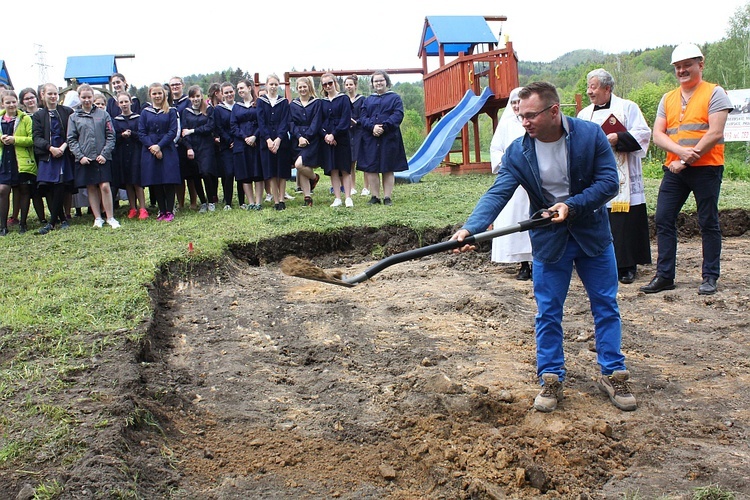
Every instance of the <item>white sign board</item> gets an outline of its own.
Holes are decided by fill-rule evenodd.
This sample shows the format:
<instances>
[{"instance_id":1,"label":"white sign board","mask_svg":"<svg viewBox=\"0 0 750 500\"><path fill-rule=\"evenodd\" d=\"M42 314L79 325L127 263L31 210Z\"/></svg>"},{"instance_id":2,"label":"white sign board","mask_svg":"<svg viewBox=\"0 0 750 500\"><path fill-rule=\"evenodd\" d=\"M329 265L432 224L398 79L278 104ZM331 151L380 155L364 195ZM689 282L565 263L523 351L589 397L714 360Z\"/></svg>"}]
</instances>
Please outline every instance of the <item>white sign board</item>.
<instances>
[{"instance_id":1,"label":"white sign board","mask_svg":"<svg viewBox=\"0 0 750 500\"><path fill-rule=\"evenodd\" d=\"M728 90L727 93L734 107L727 118L724 134L724 138L725 142L734 141L750 141L750 89L742 89L740 90Z\"/></svg>"}]
</instances>

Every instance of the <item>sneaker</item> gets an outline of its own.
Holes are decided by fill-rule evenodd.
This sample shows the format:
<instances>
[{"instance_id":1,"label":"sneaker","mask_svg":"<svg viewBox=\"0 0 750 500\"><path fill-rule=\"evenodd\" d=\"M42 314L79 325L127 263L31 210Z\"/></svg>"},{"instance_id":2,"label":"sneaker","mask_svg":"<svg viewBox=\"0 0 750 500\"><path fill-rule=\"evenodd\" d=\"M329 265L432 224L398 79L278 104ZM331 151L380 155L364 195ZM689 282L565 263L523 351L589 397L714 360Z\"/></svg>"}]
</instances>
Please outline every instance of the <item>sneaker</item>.
<instances>
[{"instance_id":1,"label":"sneaker","mask_svg":"<svg viewBox=\"0 0 750 500\"><path fill-rule=\"evenodd\" d=\"M164 218L166 214L159 212L156 218L157 221L162 221Z\"/></svg>"},{"instance_id":2,"label":"sneaker","mask_svg":"<svg viewBox=\"0 0 750 500\"><path fill-rule=\"evenodd\" d=\"M340 198L336 198L332 204L329 206L334 207L339 207L342 205L342 201Z\"/></svg>"},{"instance_id":3,"label":"sneaker","mask_svg":"<svg viewBox=\"0 0 750 500\"><path fill-rule=\"evenodd\" d=\"M0 229L0 237L7 236L8 232L8 228L7 227L3 227L1 228Z\"/></svg>"},{"instance_id":4,"label":"sneaker","mask_svg":"<svg viewBox=\"0 0 750 500\"><path fill-rule=\"evenodd\" d=\"M246 204L242 204L241 206L240 204L240 209L247 211L248 209L248 205Z\"/></svg>"},{"instance_id":5,"label":"sneaker","mask_svg":"<svg viewBox=\"0 0 750 500\"><path fill-rule=\"evenodd\" d=\"M637 407L636 399L632 394L628 383L629 375L629 371L625 370L617 370L608 376L602 374L598 381L598 386L601 391L608 395L613 404L618 408L624 411L634 411Z\"/></svg>"},{"instance_id":6,"label":"sneaker","mask_svg":"<svg viewBox=\"0 0 750 500\"><path fill-rule=\"evenodd\" d=\"M232 210L232 208L229 204L225 205L223 209L224 211L228 211Z\"/></svg>"},{"instance_id":7,"label":"sneaker","mask_svg":"<svg viewBox=\"0 0 750 500\"><path fill-rule=\"evenodd\" d=\"M267 194L265 198L265 202L272 202L273 200L273 196L271 194Z\"/></svg>"},{"instance_id":8,"label":"sneaker","mask_svg":"<svg viewBox=\"0 0 750 500\"><path fill-rule=\"evenodd\" d=\"M279 203L280 209L281 210L285 210L286 208L285 201L284 203L283 201Z\"/></svg>"},{"instance_id":9,"label":"sneaker","mask_svg":"<svg viewBox=\"0 0 750 500\"><path fill-rule=\"evenodd\" d=\"M96 228L102 228L104 223L104 220L101 218L97 218L94 220L93 227Z\"/></svg>"},{"instance_id":10,"label":"sneaker","mask_svg":"<svg viewBox=\"0 0 750 500\"><path fill-rule=\"evenodd\" d=\"M542 373L542 379L543 383L542 390L536 397L534 401L534 407L537 411L544 412L550 412L556 409L558 402L563 401L563 383L559 381L558 375L553 373Z\"/></svg>"},{"instance_id":11,"label":"sneaker","mask_svg":"<svg viewBox=\"0 0 750 500\"><path fill-rule=\"evenodd\" d=\"M261 211L263 208L262 204L257 204L255 205L254 206L254 210L257 211Z\"/></svg>"},{"instance_id":12,"label":"sneaker","mask_svg":"<svg viewBox=\"0 0 750 500\"><path fill-rule=\"evenodd\" d=\"M331 186L329 189L329 192L332 196L334 193L334 188Z\"/></svg>"},{"instance_id":13,"label":"sneaker","mask_svg":"<svg viewBox=\"0 0 750 500\"><path fill-rule=\"evenodd\" d=\"M145 208L141 208L139 211L139 213L138 217L140 220L144 220L149 218L149 214L147 210Z\"/></svg>"},{"instance_id":14,"label":"sneaker","mask_svg":"<svg viewBox=\"0 0 750 500\"><path fill-rule=\"evenodd\" d=\"M357 190L356 188L352 188L350 194L350 196L352 196L356 195L358 191Z\"/></svg>"},{"instance_id":15,"label":"sneaker","mask_svg":"<svg viewBox=\"0 0 750 500\"><path fill-rule=\"evenodd\" d=\"M313 201L312 197L308 196L306 196L305 198L304 196L303 206L308 207L312 207L313 205Z\"/></svg>"},{"instance_id":16,"label":"sneaker","mask_svg":"<svg viewBox=\"0 0 750 500\"><path fill-rule=\"evenodd\" d=\"M19 234L23 234L27 232L27 225L23 224L20 224L19 227Z\"/></svg>"},{"instance_id":17,"label":"sneaker","mask_svg":"<svg viewBox=\"0 0 750 500\"><path fill-rule=\"evenodd\" d=\"M348 208L352 208L354 205L353 201L351 197L347 197L345 200L345 206Z\"/></svg>"},{"instance_id":18,"label":"sneaker","mask_svg":"<svg viewBox=\"0 0 750 500\"><path fill-rule=\"evenodd\" d=\"M302 188L300 186L296 186L295 191L296 194L302 194L303 192Z\"/></svg>"},{"instance_id":19,"label":"sneaker","mask_svg":"<svg viewBox=\"0 0 750 500\"><path fill-rule=\"evenodd\" d=\"M53 226L50 224L46 224L46 225L42 227L38 230L38 234L43 235L47 234L53 230L54 230L54 226Z\"/></svg>"},{"instance_id":20,"label":"sneaker","mask_svg":"<svg viewBox=\"0 0 750 500\"><path fill-rule=\"evenodd\" d=\"M320 179L320 178L319 174L316 174L314 179L311 179L310 182L310 187L311 193L317 185Z\"/></svg>"},{"instance_id":21,"label":"sneaker","mask_svg":"<svg viewBox=\"0 0 750 500\"><path fill-rule=\"evenodd\" d=\"M63 220L60 225L60 229L69 229L70 227L68 220Z\"/></svg>"},{"instance_id":22,"label":"sneaker","mask_svg":"<svg viewBox=\"0 0 750 500\"><path fill-rule=\"evenodd\" d=\"M360 195L363 196L369 196L370 194L370 193L369 189L365 188L361 191Z\"/></svg>"},{"instance_id":23,"label":"sneaker","mask_svg":"<svg viewBox=\"0 0 750 500\"><path fill-rule=\"evenodd\" d=\"M114 218L108 218L106 222L111 228L116 229L121 227L120 223Z\"/></svg>"},{"instance_id":24,"label":"sneaker","mask_svg":"<svg viewBox=\"0 0 750 500\"><path fill-rule=\"evenodd\" d=\"M204 204L201 204L199 209L198 212L201 213L205 213L208 211L208 207L206 203L202 203Z\"/></svg>"},{"instance_id":25,"label":"sneaker","mask_svg":"<svg viewBox=\"0 0 750 500\"><path fill-rule=\"evenodd\" d=\"M390 197L385 197L383 200L383 204L387 206L389 206L393 205L393 203Z\"/></svg>"},{"instance_id":26,"label":"sneaker","mask_svg":"<svg viewBox=\"0 0 750 500\"><path fill-rule=\"evenodd\" d=\"M7 225L10 226L14 226L19 224L19 222L16 218L12 217L11 217L7 219Z\"/></svg>"},{"instance_id":27,"label":"sneaker","mask_svg":"<svg viewBox=\"0 0 750 500\"><path fill-rule=\"evenodd\" d=\"M216 208L215 203L209 203L208 206L208 211L210 212L214 212Z\"/></svg>"},{"instance_id":28,"label":"sneaker","mask_svg":"<svg viewBox=\"0 0 750 500\"><path fill-rule=\"evenodd\" d=\"M296 198L288 193L285 193L284 195L284 199L287 200L292 200Z\"/></svg>"},{"instance_id":29,"label":"sneaker","mask_svg":"<svg viewBox=\"0 0 750 500\"><path fill-rule=\"evenodd\" d=\"M174 214L170 212L167 212L162 218L161 220L164 222L172 222L174 219Z\"/></svg>"},{"instance_id":30,"label":"sneaker","mask_svg":"<svg viewBox=\"0 0 750 500\"><path fill-rule=\"evenodd\" d=\"M367 203L372 205L377 204L381 204L381 200L377 197L376 196L372 196L370 200Z\"/></svg>"},{"instance_id":31,"label":"sneaker","mask_svg":"<svg viewBox=\"0 0 750 500\"><path fill-rule=\"evenodd\" d=\"M129 210L128 215L127 214L128 219L132 219L136 217L138 215L138 211L134 208L133 208Z\"/></svg>"}]
</instances>

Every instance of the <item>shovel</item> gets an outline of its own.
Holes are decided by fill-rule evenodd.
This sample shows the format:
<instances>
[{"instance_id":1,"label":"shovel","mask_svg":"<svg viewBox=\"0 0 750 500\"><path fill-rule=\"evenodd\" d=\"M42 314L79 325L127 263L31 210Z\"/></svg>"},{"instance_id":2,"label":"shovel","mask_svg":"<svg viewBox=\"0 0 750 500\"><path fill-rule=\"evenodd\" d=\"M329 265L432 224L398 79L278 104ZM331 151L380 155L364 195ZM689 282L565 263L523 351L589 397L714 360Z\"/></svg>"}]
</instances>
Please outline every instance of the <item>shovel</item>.
<instances>
[{"instance_id":1,"label":"shovel","mask_svg":"<svg viewBox=\"0 0 750 500\"><path fill-rule=\"evenodd\" d=\"M497 237L551 225L553 220L557 213L544 209L534 213L530 219L502 228L491 230L466 237L462 242L455 240L450 240L395 254L379 261L359 274L351 277L343 276L340 272L329 273L307 261L293 256L286 257L281 263L281 269L285 274L347 287L353 287L357 284L367 280L386 268L396 264L473 244L491 240Z\"/></svg>"}]
</instances>

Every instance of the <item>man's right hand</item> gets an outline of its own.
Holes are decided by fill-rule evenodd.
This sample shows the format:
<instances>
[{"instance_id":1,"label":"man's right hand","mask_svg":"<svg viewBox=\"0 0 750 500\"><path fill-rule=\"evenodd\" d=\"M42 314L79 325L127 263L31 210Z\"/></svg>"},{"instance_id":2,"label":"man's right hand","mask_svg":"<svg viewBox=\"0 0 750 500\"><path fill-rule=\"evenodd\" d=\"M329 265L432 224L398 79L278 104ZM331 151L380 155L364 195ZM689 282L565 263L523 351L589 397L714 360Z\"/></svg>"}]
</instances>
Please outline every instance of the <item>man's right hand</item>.
<instances>
[{"instance_id":1,"label":"man's right hand","mask_svg":"<svg viewBox=\"0 0 750 500\"><path fill-rule=\"evenodd\" d=\"M467 237L471 235L469 231L465 229L460 229L451 237L450 241L456 240L461 242ZM476 250L476 246L467 244L452 250L452 253L456 254L471 251Z\"/></svg>"}]
</instances>

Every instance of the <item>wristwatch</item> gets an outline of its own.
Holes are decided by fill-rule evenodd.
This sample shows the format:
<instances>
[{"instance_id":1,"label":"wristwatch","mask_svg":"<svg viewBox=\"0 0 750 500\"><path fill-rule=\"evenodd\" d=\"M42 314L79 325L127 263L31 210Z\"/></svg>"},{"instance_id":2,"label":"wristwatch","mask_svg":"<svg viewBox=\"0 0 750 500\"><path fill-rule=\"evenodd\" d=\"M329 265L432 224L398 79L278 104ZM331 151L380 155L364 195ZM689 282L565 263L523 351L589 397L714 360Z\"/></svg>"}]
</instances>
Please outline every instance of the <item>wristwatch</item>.
<instances>
[{"instance_id":1,"label":"wristwatch","mask_svg":"<svg viewBox=\"0 0 750 500\"><path fill-rule=\"evenodd\" d=\"M680 160L680 162L683 166L690 167L691 165L683 160Z\"/></svg>"}]
</instances>

